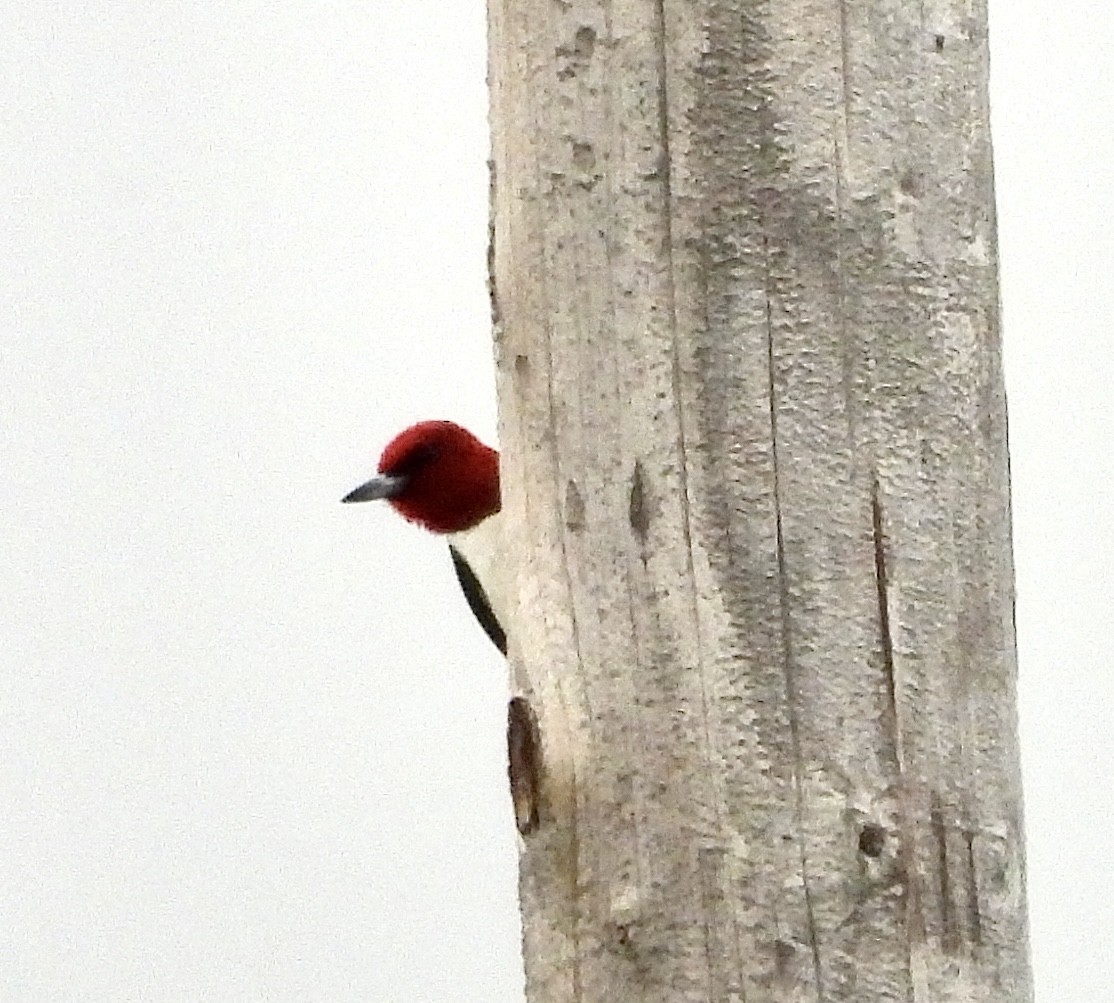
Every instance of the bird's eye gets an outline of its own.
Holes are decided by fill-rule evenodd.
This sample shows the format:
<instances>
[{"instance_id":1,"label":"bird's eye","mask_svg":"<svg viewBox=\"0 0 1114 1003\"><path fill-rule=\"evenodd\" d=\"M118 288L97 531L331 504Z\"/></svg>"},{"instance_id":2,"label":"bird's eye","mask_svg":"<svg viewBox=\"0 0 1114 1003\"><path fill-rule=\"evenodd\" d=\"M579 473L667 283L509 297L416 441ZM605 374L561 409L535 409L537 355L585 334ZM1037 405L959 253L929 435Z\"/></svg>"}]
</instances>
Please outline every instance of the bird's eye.
<instances>
[{"instance_id":1,"label":"bird's eye","mask_svg":"<svg viewBox=\"0 0 1114 1003\"><path fill-rule=\"evenodd\" d=\"M411 476L424 468L437 459L441 451L436 445L422 444L410 450L395 464L386 472L394 476Z\"/></svg>"}]
</instances>

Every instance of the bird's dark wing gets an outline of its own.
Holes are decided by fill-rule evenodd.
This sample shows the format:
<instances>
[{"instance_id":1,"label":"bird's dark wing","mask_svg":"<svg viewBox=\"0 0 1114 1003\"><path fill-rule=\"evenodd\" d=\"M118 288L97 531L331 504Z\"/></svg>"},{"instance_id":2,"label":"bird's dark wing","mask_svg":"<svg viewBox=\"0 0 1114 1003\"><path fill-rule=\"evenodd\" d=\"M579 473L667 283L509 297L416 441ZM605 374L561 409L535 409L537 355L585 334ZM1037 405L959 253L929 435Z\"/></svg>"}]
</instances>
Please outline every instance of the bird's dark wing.
<instances>
[{"instance_id":1,"label":"bird's dark wing","mask_svg":"<svg viewBox=\"0 0 1114 1003\"><path fill-rule=\"evenodd\" d=\"M466 561L456 548L450 544L449 548L456 575L472 612L489 637L505 657L507 652L507 641L505 631L494 614L487 597L479 581Z\"/></svg>"}]
</instances>

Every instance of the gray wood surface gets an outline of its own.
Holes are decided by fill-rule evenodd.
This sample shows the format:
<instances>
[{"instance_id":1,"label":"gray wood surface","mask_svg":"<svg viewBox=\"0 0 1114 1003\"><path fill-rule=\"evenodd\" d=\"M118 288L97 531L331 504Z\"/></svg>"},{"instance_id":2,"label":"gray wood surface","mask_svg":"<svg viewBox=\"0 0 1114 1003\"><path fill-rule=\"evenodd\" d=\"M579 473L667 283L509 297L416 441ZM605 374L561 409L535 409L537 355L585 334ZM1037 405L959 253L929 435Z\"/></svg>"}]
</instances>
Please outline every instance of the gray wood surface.
<instances>
[{"instance_id":1,"label":"gray wood surface","mask_svg":"<svg viewBox=\"0 0 1114 1003\"><path fill-rule=\"evenodd\" d=\"M976 3L489 0L493 192L492 290L499 380L504 503L520 557L521 611L511 630L513 681L538 716L544 760L539 826L522 841L521 882L529 1001L1029 1001L1008 471L987 86L986 5Z\"/></svg>"}]
</instances>

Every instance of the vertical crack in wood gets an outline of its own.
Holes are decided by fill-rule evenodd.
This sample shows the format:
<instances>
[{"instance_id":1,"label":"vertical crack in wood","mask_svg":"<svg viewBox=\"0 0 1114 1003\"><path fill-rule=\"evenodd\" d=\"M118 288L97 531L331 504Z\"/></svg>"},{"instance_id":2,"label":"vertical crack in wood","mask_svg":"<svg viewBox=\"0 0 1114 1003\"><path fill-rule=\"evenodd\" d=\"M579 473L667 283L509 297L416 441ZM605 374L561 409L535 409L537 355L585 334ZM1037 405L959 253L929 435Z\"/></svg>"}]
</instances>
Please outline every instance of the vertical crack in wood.
<instances>
[{"instance_id":1,"label":"vertical crack in wood","mask_svg":"<svg viewBox=\"0 0 1114 1003\"><path fill-rule=\"evenodd\" d=\"M876 588L877 592L880 642L883 662L882 667L886 690L886 701L884 709L885 721L891 744L894 763L899 775L903 772L903 757L895 681L894 648L890 618L888 573L886 563L885 541L879 483L876 476L872 484L871 504L872 512L872 531Z\"/></svg>"},{"instance_id":2,"label":"vertical crack in wood","mask_svg":"<svg viewBox=\"0 0 1114 1003\"><path fill-rule=\"evenodd\" d=\"M656 0L654 9L655 25L655 40L657 48L658 76L658 110L661 153L660 176L663 188L667 237L667 256L669 260L670 288L672 292L672 193L670 132L669 111L668 62L666 31L665 0Z\"/></svg>"},{"instance_id":3,"label":"vertical crack in wood","mask_svg":"<svg viewBox=\"0 0 1114 1003\"><path fill-rule=\"evenodd\" d=\"M571 800L566 821L569 828L567 865L568 893L572 905L568 935L571 942L571 978L575 999L580 999L582 992L581 956L582 952L580 916L585 910L582 894L583 884L580 879L579 835L580 811L580 780L576 755L581 743L573 742L567 765ZM552 328L547 328L544 337L547 426L543 439L547 444L551 467L549 471L553 481L553 497L560 498L561 465L557 445L556 410L554 402ZM570 567L565 535L568 529L557 533L560 549L561 567L568 596L566 607L569 613L575 662L579 667L583 659L575 599L576 592ZM572 720L563 687L559 678L554 687L555 697L560 706L565 722ZM587 694L582 692L585 715L590 724L592 718ZM543 301L549 302L548 288L542 288L541 293ZM541 148L535 135L531 140L534 150ZM520 442L532 442L529 436L520 433ZM545 269L542 269L541 283L545 283Z\"/></svg>"},{"instance_id":4,"label":"vertical crack in wood","mask_svg":"<svg viewBox=\"0 0 1114 1003\"><path fill-rule=\"evenodd\" d=\"M487 284L490 314L493 331L499 332L501 316L496 275L496 229L495 225L497 188L496 167L494 159L489 157L487 162L489 173L489 185L488 194L489 206L488 237L486 257L487 273Z\"/></svg>"},{"instance_id":5,"label":"vertical crack in wood","mask_svg":"<svg viewBox=\"0 0 1114 1003\"><path fill-rule=\"evenodd\" d=\"M648 577L648 553L646 542L649 529L649 515L645 508L645 495L640 461L636 459L631 483L628 514L632 530L639 539L639 552L643 575ZM638 612L642 597L638 595L639 583L631 570L629 561L624 579L625 585L626 609L634 651L637 656L644 642L640 632L640 618ZM645 887L646 877L643 857L639 849L642 845L642 837L646 816L643 806L636 802L632 792L629 818L633 848L632 857L639 888ZM645 740L642 715L636 715L632 721L632 733L636 746ZM629 925L625 925L622 940L624 946L629 945Z\"/></svg>"},{"instance_id":6,"label":"vertical crack in wood","mask_svg":"<svg viewBox=\"0 0 1114 1003\"><path fill-rule=\"evenodd\" d=\"M582 998L581 946L581 927L580 918L585 908L583 901L583 883L580 876L580 815L581 807L580 780L575 748L569 752L568 770L571 796L567 820L568 828L568 859L565 871L568 879L569 900L572 904L570 938L572 945L571 955L572 983L575 1001ZM559 534L562 565L570 595L568 606L575 653L575 665L580 666L583 660L578 622L574 599L575 595L564 534ZM570 720L569 710L563 687L558 679L554 690L566 722ZM555 474L559 480L559 468L554 437L554 456ZM583 696L589 723L592 719L586 692Z\"/></svg>"},{"instance_id":7,"label":"vertical crack in wood","mask_svg":"<svg viewBox=\"0 0 1114 1003\"><path fill-rule=\"evenodd\" d=\"M697 849L697 866L700 883L701 901L704 907L704 913L702 917L702 928L705 957L705 971L710 998L714 998L719 992L715 961L716 953L716 945L713 933L713 923L709 918L714 908L709 905L717 898L718 886L716 870L718 865L709 862L709 852L704 849ZM713 872L710 876L709 869Z\"/></svg>"},{"instance_id":8,"label":"vertical crack in wood","mask_svg":"<svg viewBox=\"0 0 1114 1003\"><path fill-rule=\"evenodd\" d=\"M976 945L982 945L981 911L979 901L975 855L973 846L975 835L974 831L967 829L964 834L967 873L966 904L971 942Z\"/></svg>"},{"instance_id":9,"label":"vertical crack in wood","mask_svg":"<svg viewBox=\"0 0 1114 1003\"><path fill-rule=\"evenodd\" d=\"M777 413L778 409L771 304L768 248L764 241L766 273L766 317L768 384L776 539L784 673L794 765L793 780L796 799L797 835L809 940L813 959L814 975L818 998L823 999L825 995L818 934L810 886L806 846L807 830L805 823L805 797L802 770L802 754L797 707L796 685L790 629L790 597L783 528Z\"/></svg>"},{"instance_id":10,"label":"vertical crack in wood","mask_svg":"<svg viewBox=\"0 0 1114 1003\"><path fill-rule=\"evenodd\" d=\"M840 77L842 86L844 133L846 137L846 126L853 97L853 90L848 70L852 63L851 54L849 22L849 0L839 0L840 39L841 55Z\"/></svg>"},{"instance_id":11,"label":"vertical crack in wood","mask_svg":"<svg viewBox=\"0 0 1114 1003\"><path fill-rule=\"evenodd\" d=\"M641 573L635 561L628 561L624 577L627 613L635 660L639 657L646 641L641 634L638 607L645 602L647 586L652 593L653 588L649 565L648 539L650 528L650 515L647 502L647 493L641 461L636 457L630 481L628 504L628 522L636 540ZM643 857L640 851L645 817L644 808L631 794L629 819L633 864L640 887L644 887L646 877ZM637 750L645 740L642 715L636 713L632 720L632 740L626 755L637 757ZM629 947L629 926L623 926L621 944Z\"/></svg>"},{"instance_id":12,"label":"vertical crack in wood","mask_svg":"<svg viewBox=\"0 0 1114 1003\"><path fill-rule=\"evenodd\" d=\"M843 159L841 155L839 138L835 136L833 140L834 154L834 193L836 220L835 246L836 252L835 266L838 308L837 322L840 338L842 373L842 389L850 444L857 441L858 404L853 391L855 380L855 360L853 356L853 346L857 347L857 340L848 332L847 288L843 238L845 209L845 198L843 172Z\"/></svg>"},{"instance_id":13,"label":"vertical crack in wood","mask_svg":"<svg viewBox=\"0 0 1114 1003\"><path fill-rule=\"evenodd\" d=\"M910 795L904 770L904 755L898 704L894 649L889 600L889 576L886 557L885 528L878 477L875 473L871 487L872 535L878 608L879 638L882 655L882 668L885 690L883 709L884 724L888 733L896 779L895 787L900 834L898 857L900 861L905 898L906 924L906 961L910 1001L914 998L913 977L913 940L924 940L924 922L915 852L915 836L912 813L909 802Z\"/></svg>"},{"instance_id":14,"label":"vertical crack in wood","mask_svg":"<svg viewBox=\"0 0 1114 1003\"><path fill-rule=\"evenodd\" d=\"M957 912L952 897L952 887L947 846L948 831L942 805L938 794L935 790L932 794L930 812L930 824L936 846L940 901L941 941L944 950L953 953L959 949L961 941Z\"/></svg>"},{"instance_id":15,"label":"vertical crack in wood","mask_svg":"<svg viewBox=\"0 0 1114 1003\"><path fill-rule=\"evenodd\" d=\"M687 444L685 434L685 411L679 346L677 339L678 328L675 265L673 250L673 217L672 160L670 136L668 74L669 70L666 34L665 0L656 0L654 8L656 55L658 67L658 130L661 149L659 173L662 187L662 210L664 221L664 254L666 265L666 291L671 340L671 377L673 397L677 410L677 445L680 456L679 473L681 488L682 523L689 576L693 586L693 615L698 641L698 654L702 651L695 591L695 569L692 556L691 510Z\"/></svg>"},{"instance_id":16,"label":"vertical crack in wood","mask_svg":"<svg viewBox=\"0 0 1114 1003\"><path fill-rule=\"evenodd\" d=\"M854 394L855 376L855 360L852 354L852 346L858 347L858 339L848 331L847 282L844 253L844 237L846 222L845 168L849 167L851 159L849 120L853 96L849 70L851 62L848 0L839 0L840 56L839 76L842 89L842 105L838 122L833 124L833 162L835 213L836 282L839 309L838 322L840 337L844 404L846 411L849 442L856 443L860 403Z\"/></svg>"},{"instance_id":17,"label":"vertical crack in wood","mask_svg":"<svg viewBox=\"0 0 1114 1003\"><path fill-rule=\"evenodd\" d=\"M649 514L647 510L646 493L642 471L641 461L636 458L633 470L629 493L628 519L631 528L640 542L640 555L644 565L647 559L646 548L649 527Z\"/></svg>"},{"instance_id":18,"label":"vertical crack in wood","mask_svg":"<svg viewBox=\"0 0 1114 1003\"><path fill-rule=\"evenodd\" d=\"M676 265L674 253L672 153L670 140L669 65L665 0L655 0L654 11L658 72L658 127L660 146L660 176L664 222L664 255L666 266L666 291L670 327L673 400L677 410L677 443L679 462L681 521L690 591L696 665L699 672L702 722L707 776L711 777L711 808L715 815L716 838L724 840L723 798L719 796L722 779L723 760L715 753L708 692L707 664L697 591L692 539L692 510L689 475L689 462L686 435L685 397L682 377L677 314ZM738 917L732 909L731 920L734 944L738 945L740 938ZM708 945L709 988L715 988L713 958ZM705 921L709 911L708 899L704 894Z\"/></svg>"},{"instance_id":19,"label":"vertical crack in wood","mask_svg":"<svg viewBox=\"0 0 1114 1003\"><path fill-rule=\"evenodd\" d=\"M852 356L852 345L857 343L848 331L847 286L844 252L846 200L844 170L850 159L850 142L848 130L848 119L852 96L849 74L849 37L847 0L839 0L839 10L841 45L841 64L839 68L843 102L839 122L833 124L833 165L835 216L835 264L838 310L837 323L840 337L843 391L850 443L856 442L857 402L853 392L854 380L854 360Z\"/></svg>"}]
</instances>

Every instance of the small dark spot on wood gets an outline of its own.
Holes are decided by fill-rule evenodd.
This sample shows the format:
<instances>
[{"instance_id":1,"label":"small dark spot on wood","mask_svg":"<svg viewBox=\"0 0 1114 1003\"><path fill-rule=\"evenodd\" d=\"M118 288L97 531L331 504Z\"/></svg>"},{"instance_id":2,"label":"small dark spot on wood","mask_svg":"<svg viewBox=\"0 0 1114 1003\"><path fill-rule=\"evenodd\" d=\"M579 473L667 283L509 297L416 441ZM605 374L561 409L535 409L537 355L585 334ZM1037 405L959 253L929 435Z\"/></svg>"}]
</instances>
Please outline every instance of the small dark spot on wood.
<instances>
[{"instance_id":1,"label":"small dark spot on wood","mask_svg":"<svg viewBox=\"0 0 1114 1003\"><path fill-rule=\"evenodd\" d=\"M597 36L595 30L590 26L582 26L577 31L575 36L574 49L575 54L581 59L587 61L592 57Z\"/></svg>"},{"instance_id":2,"label":"small dark spot on wood","mask_svg":"<svg viewBox=\"0 0 1114 1003\"><path fill-rule=\"evenodd\" d=\"M923 187L919 178L912 170L906 170L901 176L899 180L899 188L903 195L910 197L919 197L923 192Z\"/></svg>"},{"instance_id":3,"label":"small dark spot on wood","mask_svg":"<svg viewBox=\"0 0 1114 1003\"><path fill-rule=\"evenodd\" d=\"M565 520L566 526L570 531L578 532L586 526L586 514L584 502L574 481L569 480L566 487L565 510Z\"/></svg>"},{"instance_id":4,"label":"small dark spot on wood","mask_svg":"<svg viewBox=\"0 0 1114 1003\"><path fill-rule=\"evenodd\" d=\"M595 156L593 147L590 143L582 142L574 142L572 154L574 167L581 171L586 172L592 171L595 166Z\"/></svg>"},{"instance_id":5,"label":"small dark spot on wood","mask_svg":"<svg viewBox=\"0 0 1114 1003\"><path fill-rule=\"evenodd\" d=\"M795 947L791 942L779 939L774 942L776 969L779 976L785 976L788 972L790 966L795 956Z\"/></svg>"},{"instance_id":6,"label":"small dark spot on wood","mask_svg":"<svg viewBox=\"0 0 1114 1003\"><path fill-rule=\"evenodd\" d=\"M864 825L859 835L858 844L859 851L866 856L873 858L881 856L884 848L886 836L885 830L880 826L868 823Z\"/></svg>"},{"instance_id":7,"label":"small dark spot on wood","mask_svg":"<svg viewBox=\"0 0 1114 1003\"><path fill-rule=\"evenodd\" d=\"M528 378L530 371L530 362L528 356L524 354L516 354L514 362L514 368L516 377L523 379Z\"/></svg>"},{"instance_id":8,"label":"small dark spot on wood","mask_svg":"<svg viewBox=\"0 0 1114 1003\"><path fill-rule=\"evenodd\" d=\"M507 723L508 773L517 829L524 836L535 831L539 823L539 810L541 765L541 749L537 720L529 703L524 697L514 697L509 701Z\"/></svg>"},{"instance_id":9,"label":"small dark spot on wood","mask_svg":"<svg viewBox=\"0 0 1114 1003\"><path fill-rule=\"evenodd\" d=\"M649 527L649 515L647 509L646 491L640 461L636 460L631 480L629 507L629 521L632 528L640 540L645 543Z\"/></svg>"},{"instance_id":10,"label":"small dark spot on wood","mask_svg":"<svg viewBox=\"0 0 1114 1003\"><path fill-rule=\"evenodd\" d=\"M939 34L935 36L935 49L938 54L944 51L945 43L945 36Z\"/></svg>"},{"instance_id":11,"label":"small dark spot on wood","mask_svg":"<svg viewBox=\"0 0 1114 1003\"><path fill-rule=\"evenodd\" d=\"M582 26L577 31L574 37L572 47L564 44L556 46L555 52L558 62L557 78L563 81L575 78L580 71L586 68L591 60L593 54L597 36L595 30L589 26Z\"/></svg>"},{"instance_id":12,"label":"small dark spot on wood","mask_svg":"<svg viewBox=\"0 0 1114 1003\"><path fill-rule=\"evenodd\" d=\"M585 189L589 190L594 187L600 177L595 170L596 159L594 149L590 143L582 142L574 142L572 152L573 165L578 174L576 178L576 183Z\"/></svg>"}]
</instances>

